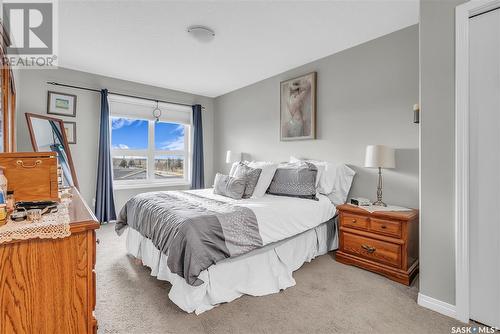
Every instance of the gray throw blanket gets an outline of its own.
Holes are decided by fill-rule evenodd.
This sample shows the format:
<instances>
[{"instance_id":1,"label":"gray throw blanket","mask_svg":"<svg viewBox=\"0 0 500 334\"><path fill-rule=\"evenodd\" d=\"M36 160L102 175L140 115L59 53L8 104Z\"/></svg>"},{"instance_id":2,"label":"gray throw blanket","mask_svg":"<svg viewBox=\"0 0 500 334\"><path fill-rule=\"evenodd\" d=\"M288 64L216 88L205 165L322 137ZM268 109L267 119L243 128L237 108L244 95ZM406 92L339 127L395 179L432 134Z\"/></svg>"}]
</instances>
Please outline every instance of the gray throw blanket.
<instances>
[{"instance_id":1,"label":"gray throw blanket","mask_svg":"<svg viewBox=\"0 0 500 334\"><path fill-rule=\"evenodd\" d=\"M151 240L156 248L168 256L167 264L171 272L177 274L185 279L188 284L196 286L203 284L203 280L197 279L200 272L223 259L244 254L263 245L259 231L256 216L251 209L211 199L183 191L170 191L168 192L152 192L138 195L129 200L119 214L115 230L120 236L128 225L145 237Z\"/></svg>"}]
</instances>

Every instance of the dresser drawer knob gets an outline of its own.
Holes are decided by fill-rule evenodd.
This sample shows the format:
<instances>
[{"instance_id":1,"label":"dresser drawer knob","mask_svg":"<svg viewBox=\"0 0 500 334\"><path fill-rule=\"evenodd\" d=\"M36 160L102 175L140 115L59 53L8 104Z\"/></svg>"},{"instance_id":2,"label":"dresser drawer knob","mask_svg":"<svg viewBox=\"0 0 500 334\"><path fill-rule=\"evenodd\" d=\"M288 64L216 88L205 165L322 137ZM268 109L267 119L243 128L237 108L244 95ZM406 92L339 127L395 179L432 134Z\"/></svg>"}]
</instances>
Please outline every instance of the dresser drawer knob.
<instances>
[{"instance_id":1,"label":"dresser drawer knob","mask_svg":"<svg viewBox=\"0 0 500 334\"><path fill-rule=\"evenodd\" d=\"M381 225L382 230L383 229L386 229L388 227L385 225Z\"/></svg>"},{"instance_id":2,"label":"dresser drawer knob","mask_svg":"<svg viewBox=\"0 0 500 334\"><path fill-rule=\"evenodd\" d=\"M353 219L352 222L354 224L358 221L355 219Z\"/></svg>"},{"instance_id":3,"label":"dresser drawer knob","mask_svg":"<svg viewBox=\"0 0 500 334\"><path fill-rule=\"evenodd\" d=\"M42 163L42 161L41 160L37 160L33 163L35 164L29 165L25 165L23 161L21 160L17 160L16 163L17 165L22 167L25 168L34 168Z\"/></svg>"},{"instance_id":4,"label":"dresser drawer knob","mask_svg":"<svg viewBox=\"0 0 500 334\"><path fill-rule=\"evenodd\" d=\"M374 253L376 250L376 248L366 245L364 245L360 246L370 254Z\"/></svg>"}]
</instances>

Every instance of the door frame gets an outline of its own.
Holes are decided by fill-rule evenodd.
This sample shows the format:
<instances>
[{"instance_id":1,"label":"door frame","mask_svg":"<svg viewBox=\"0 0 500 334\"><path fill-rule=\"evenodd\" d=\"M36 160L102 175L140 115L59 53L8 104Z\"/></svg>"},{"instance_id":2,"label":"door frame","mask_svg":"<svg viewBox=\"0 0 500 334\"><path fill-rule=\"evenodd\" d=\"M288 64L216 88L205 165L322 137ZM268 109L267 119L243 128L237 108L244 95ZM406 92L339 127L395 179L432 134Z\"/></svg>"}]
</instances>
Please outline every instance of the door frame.
<instances>
[{"instance_id":1,"label":"door frame","mask_svg":"<svg viewBox=\"0 0 500 334\"><path fill-rule=\"evenodd\" d=\"M469 242L469 122L469 20L471 16L477 15L500 7L500 0L473 0L456 7L456 29L455 76L455 192L455 281L456 315L457 319L465 323L469 322L470 316L470 303Z\"/></svg>"}]
</instances>

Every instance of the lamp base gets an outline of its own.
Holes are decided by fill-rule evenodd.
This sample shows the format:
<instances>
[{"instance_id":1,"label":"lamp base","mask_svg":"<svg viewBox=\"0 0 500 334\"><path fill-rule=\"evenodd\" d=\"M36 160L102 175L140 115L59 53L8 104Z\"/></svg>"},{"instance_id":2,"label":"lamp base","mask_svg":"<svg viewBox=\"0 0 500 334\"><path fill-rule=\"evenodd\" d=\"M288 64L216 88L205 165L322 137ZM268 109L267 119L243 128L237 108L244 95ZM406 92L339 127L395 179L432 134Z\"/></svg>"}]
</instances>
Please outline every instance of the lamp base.
<instances>
[{"instance_id":1,"label":"lamp base","mask_svg":"<svg viewBox=\"0 0 500 334\"><path fill-rule=\"evenodd\" d=\"M376 201L372 203L374 206L378 206L387 207L387 204L379 200L377 201Z\"/></svg>"}]
</instances>

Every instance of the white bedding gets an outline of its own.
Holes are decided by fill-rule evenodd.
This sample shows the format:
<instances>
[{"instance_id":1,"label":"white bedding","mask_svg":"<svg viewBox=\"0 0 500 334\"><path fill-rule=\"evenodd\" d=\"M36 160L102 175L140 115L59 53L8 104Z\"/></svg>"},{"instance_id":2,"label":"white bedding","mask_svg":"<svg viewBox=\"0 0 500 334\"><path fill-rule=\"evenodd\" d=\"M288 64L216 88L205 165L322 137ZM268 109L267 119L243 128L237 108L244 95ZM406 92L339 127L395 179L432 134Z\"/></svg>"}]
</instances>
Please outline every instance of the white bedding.
<instances>
[{"instance_id":1,"label":"white bedding","mask_svg":"<svg viewBox=\"0 0 500 334\"><path fill-rule=\"evenodd\" d=\"M143 264L151 269L151 275L160 280L169 281L172 286L167 296L180 308L189 313L194 312L198 315L213 308L219 304L232 301L244 295L261 296L277 293L296 284L292 272L300 268L305 262L309 262L316 257L338 248L338 234L335 230L333 237L327 225L334 222L328 222L288 239L272 244L235 258L228 258L216 264L201 272L199 276L204 282L201 286L188 285L184 279L176 274L172 274L167 265L167 256L159 251L152 242L130 227L127 236L127 253L141 260Z\"/></svg>"},{"instance_id":2,"label":"white bedding","mask_svg":"<svg viewBox=\"0 0 500 334\"><path fill-rule=\"evenodd\" d=\"M264 245L285 239L298 234L315 227L329 220L335 215L336 209L330 200L325 196L321 194L317 195L318 201L307 199L271 195L267 194L262 197L237 200L219 195L213 193L213 189L208 189L194 190L188 191L198 195L234 204L252 209L256 216L258 222L260 234Z\"/></svg>"},{"instance_id":3,"label":"white bedding","mask_svg":"<svg viewBox=\"0 0 500 334\"><path fill-rule=\"evenodd\" d=\"M202 196L251 208L256 215L264 247L240 256L223 260L201 272L199 278L205 282L199 286L190 285L180 276L171 273L167 265L167 256L159 251L151 241L132 228L128 228L127 241L127 253L142 260L143 264L151 268L151 274L161 280L168 280L172 285L168 297L185 312L203 313L221 303L231 301L245 294L256 296L271 294L295 285L292 272L298 269L303 263L338 247L337 234L332 236L326 222L333 218L336 211L335 207L326 196L318 195L318 201L265 194L262 198L237 200L214 194L212 189L189 191Z\"/></svg>"}]
</instances>

